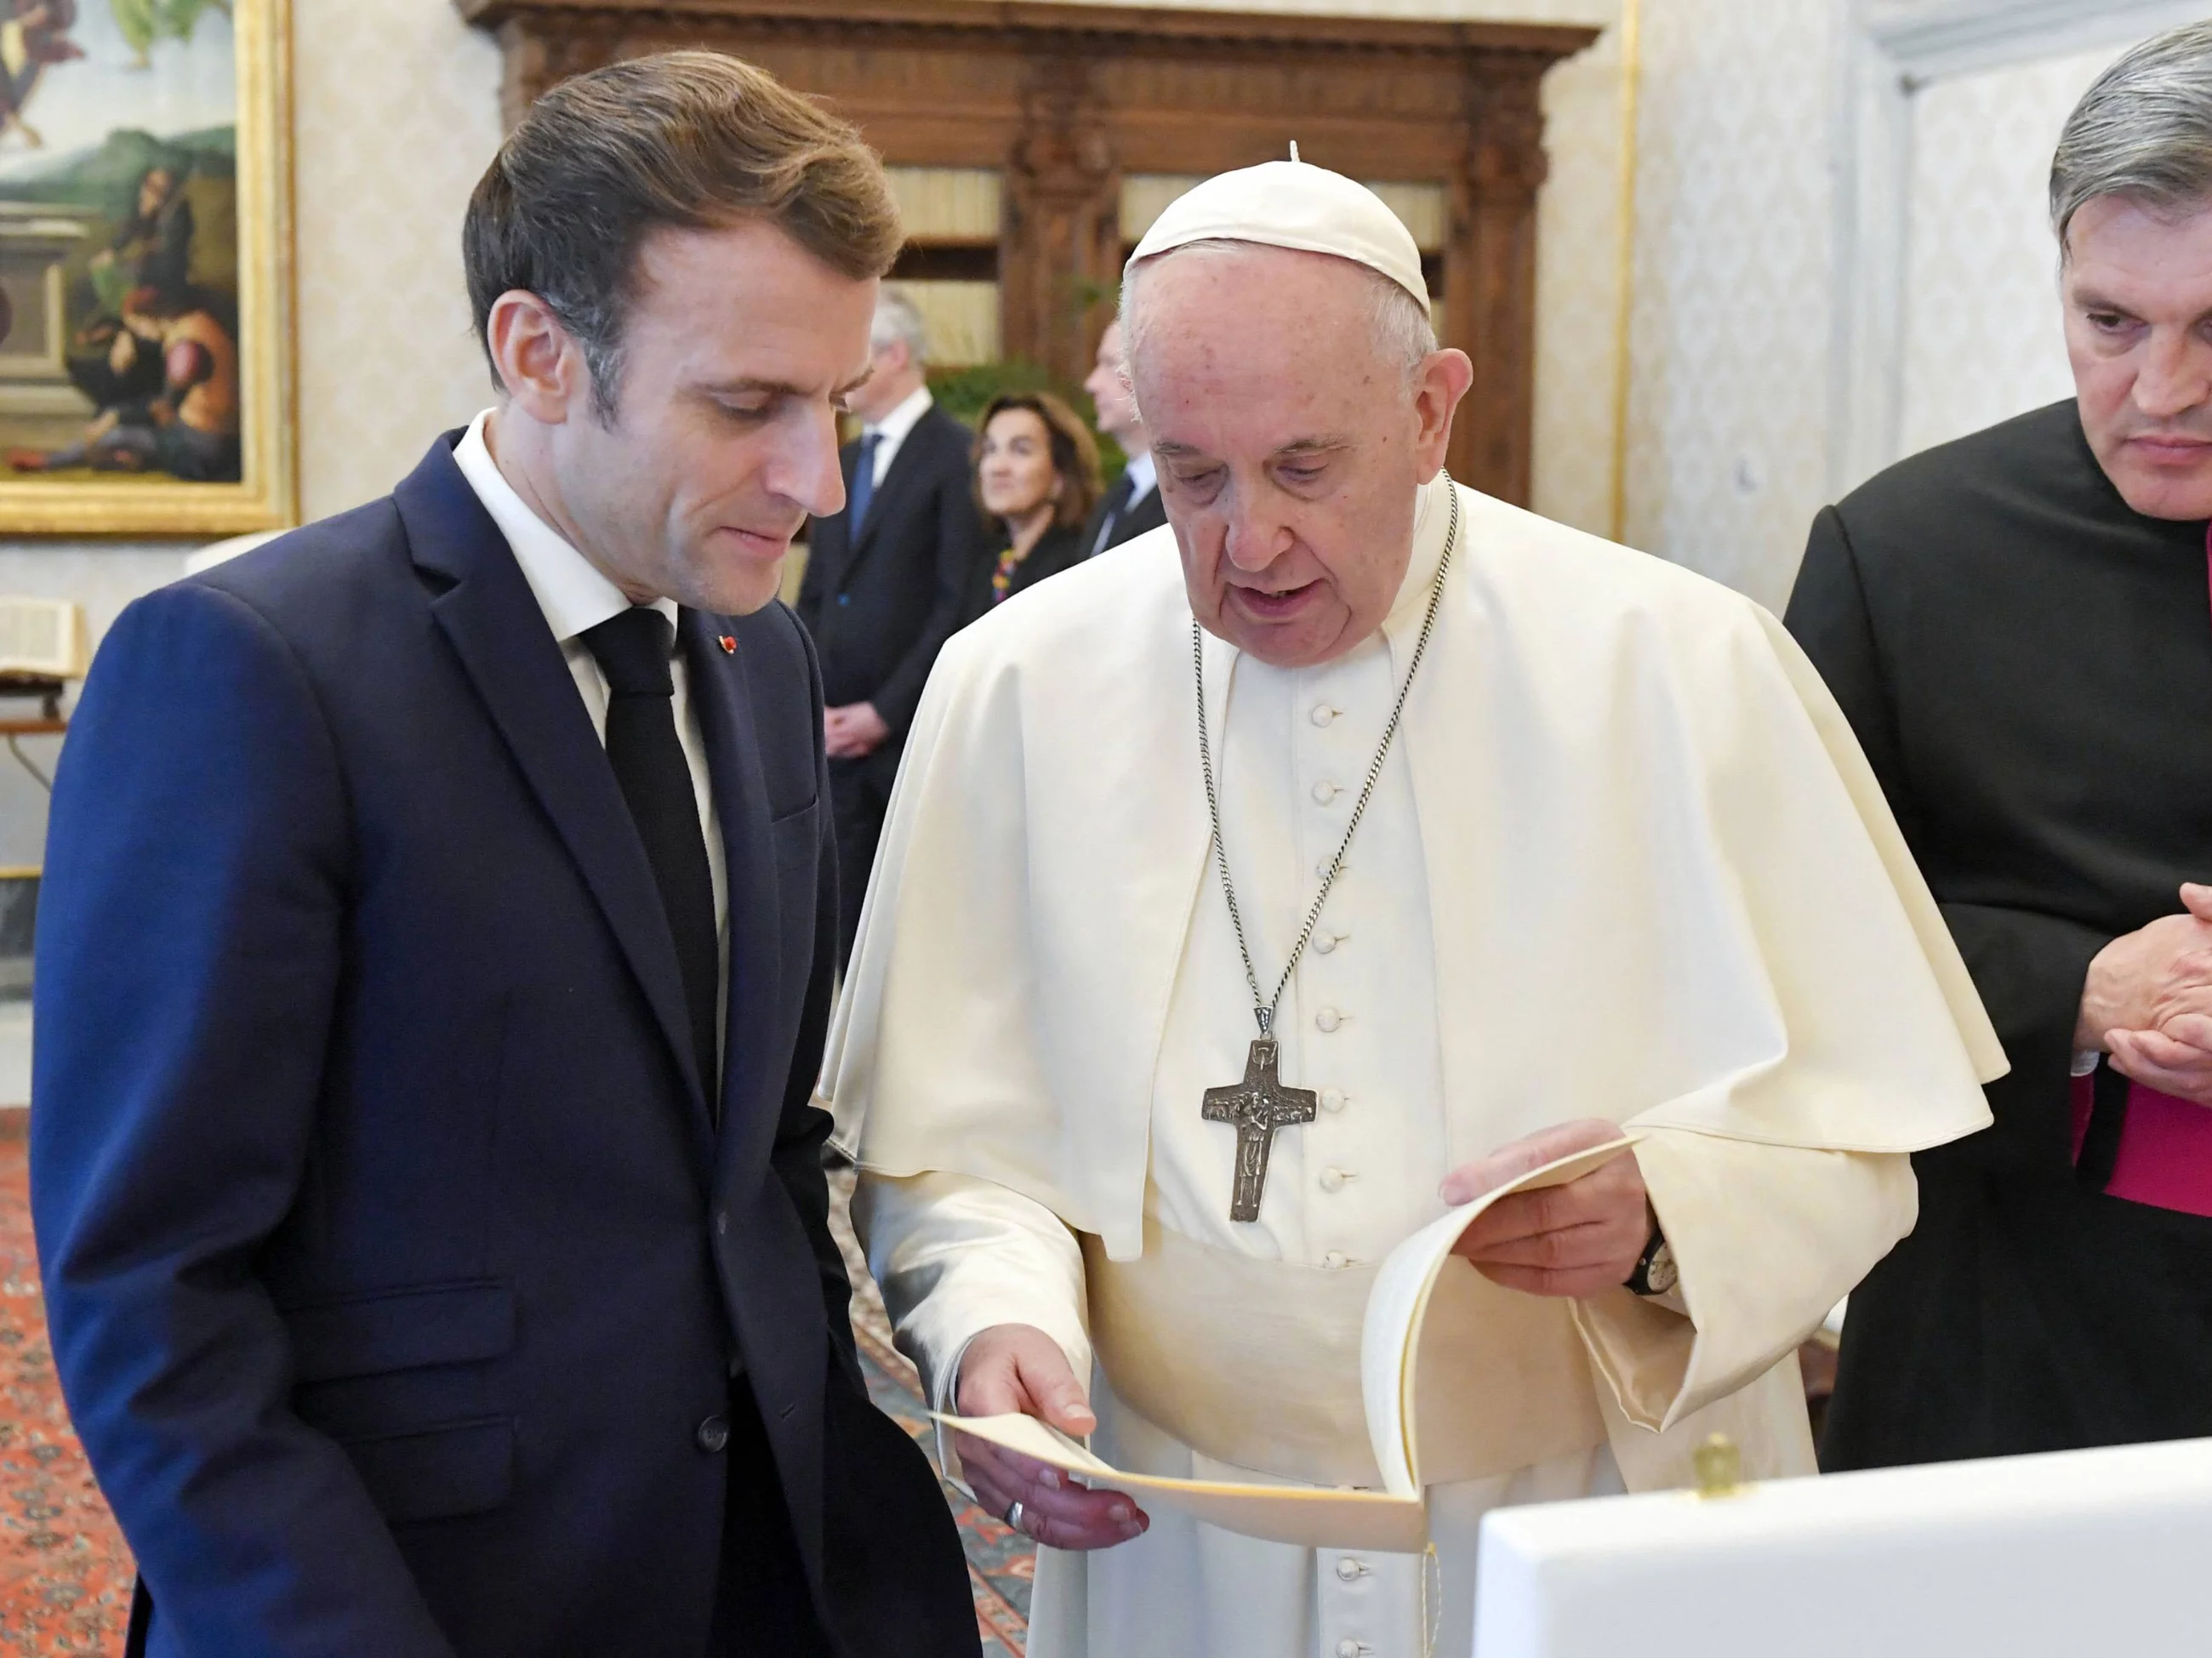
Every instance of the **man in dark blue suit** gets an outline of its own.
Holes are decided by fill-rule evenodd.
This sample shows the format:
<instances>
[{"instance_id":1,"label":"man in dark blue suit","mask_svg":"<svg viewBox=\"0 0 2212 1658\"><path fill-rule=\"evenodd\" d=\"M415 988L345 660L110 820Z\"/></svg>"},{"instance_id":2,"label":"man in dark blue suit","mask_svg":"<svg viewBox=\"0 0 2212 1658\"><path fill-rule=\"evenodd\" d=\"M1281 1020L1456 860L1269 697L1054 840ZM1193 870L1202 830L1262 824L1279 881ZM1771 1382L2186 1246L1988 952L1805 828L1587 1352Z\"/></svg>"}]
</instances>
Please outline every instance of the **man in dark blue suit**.
<instances>
[{"instance_id":1,"label":"man in dark blue suit","mask_svg":"<svg viewBox=\"0 0 2212 1658\"><path fill-rule=\"evenodd\" d=\"M524 119L475 193L465 239L471 296L503 403L431 452L394 495L137 603L116 623L86 689L55 798L39 965L32 1179L57 1363L80 1433L141 1567L131 1650L210 1658L681 1658L750 1653L973 1658L977 1632L957 1538L927 1462L864 1393L819 1156L828 1121L809 1100L830 999L836 903L818 682L805 634L775 598L782 555L806 516L839 506L835 415L866 358L872 299L900 235L881 169L850 130L734 59L685 52L619 65L559 87Z\"/></svg>"}]
</instances>

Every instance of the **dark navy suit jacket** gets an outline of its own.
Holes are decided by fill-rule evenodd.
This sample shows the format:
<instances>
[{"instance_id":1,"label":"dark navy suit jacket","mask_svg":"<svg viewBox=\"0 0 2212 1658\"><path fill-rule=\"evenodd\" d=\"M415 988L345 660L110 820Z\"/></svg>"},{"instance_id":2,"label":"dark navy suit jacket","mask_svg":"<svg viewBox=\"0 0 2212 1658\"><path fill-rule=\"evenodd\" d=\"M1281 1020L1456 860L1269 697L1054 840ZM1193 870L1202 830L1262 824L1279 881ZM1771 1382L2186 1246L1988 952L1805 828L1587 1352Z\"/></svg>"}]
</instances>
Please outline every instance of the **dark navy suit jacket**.
<instances>
[{"instance_id":1,"label":"dark navy suit jacket","mask_svg":"<svg viewBox=\"0 0 2212 1658\"><path fill-rule=\"evenodd\" d=\"M856 541L851 534L849 509L811 522L810 552L797 609L820 652L828 701L832 707L866 701L874 706L893 735L882 750L893 770L939 651L965 621L974 580L995 556L992 533L972 498L972 431L934 405L909 430L873 495ZM841 450L841 463L848 495L858 465L858 442Z\"/></svg>"},{"instance_id":2,"label":"dark navy suit jacket","mask_svg":"<svg viewBox=\"0 0 2212 1658\"><path fill-rule=\"evenodd\" d=\"M733 1356L756 1394L814 1599L848 1654L975 1652L965 1572L939 1491L913 1442L866 1400L819 1159L828 1120L808 1102L830 1001L835 895L817 680L805 632L780 604L744 618L684 615L681 633L726 846L731 960L720 1130L696 1072L676 954L641 843L560 651L512 555L453 462L450 434L393 495L138 601L116 623L84 689L54 797L37 964L33 1189L57 1363L77 1428L138 1560L154 1612L145 1651L221 1658L701 1655L715 1593L729 1467L703 1424L729 1408Z\"/></svg>"}]
</instances>

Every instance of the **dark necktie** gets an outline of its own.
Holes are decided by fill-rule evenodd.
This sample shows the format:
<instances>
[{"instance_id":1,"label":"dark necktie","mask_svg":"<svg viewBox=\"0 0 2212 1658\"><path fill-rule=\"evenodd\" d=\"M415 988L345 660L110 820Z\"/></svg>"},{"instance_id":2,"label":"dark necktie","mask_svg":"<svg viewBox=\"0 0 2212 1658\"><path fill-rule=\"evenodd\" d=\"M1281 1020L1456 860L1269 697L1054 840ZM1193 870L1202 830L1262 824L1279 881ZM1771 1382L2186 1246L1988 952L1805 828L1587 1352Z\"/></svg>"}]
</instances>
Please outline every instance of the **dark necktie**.
<instances>
[{"instance_id":1,"label":"dark necktie","mask_svg":"<svg viewBox=\"0 0 2212 1658\"><path fill-rule=\"evenodd\" d=\"M875 459L881 440L881 433L869 433L861 437L850 495L848 546L856 544L861 531L875 486Z\"/></svg>"},{"instance_id":2,"label":"dark necktie","mask_svg":"<svg viewBox=\"0 0 2212 1658\"><path fill-rule=\"evenodd\" d=\"M673 703L672 629L664 615L649 606L635 606L581 634L609 683L605 749L642 841L670 924L685 994L694 1050L711 1112L719 1107L716 1010L720 974L718 933L709 863L690 769L678 734Z\"/></svg>"},{"instance_id":3,"label":"dark necktie","mask_svg":"<svg viewBox=\"0 0 2212 1658\"><path fill-rule=\"evenodd\" d=\"M1100 531L1088 555L1093 556L1102 552L1110 544L1115 526L1131 504L1134 495L1133 479L1126 469L1109 495Z\"/></svg>"}]
</instances>

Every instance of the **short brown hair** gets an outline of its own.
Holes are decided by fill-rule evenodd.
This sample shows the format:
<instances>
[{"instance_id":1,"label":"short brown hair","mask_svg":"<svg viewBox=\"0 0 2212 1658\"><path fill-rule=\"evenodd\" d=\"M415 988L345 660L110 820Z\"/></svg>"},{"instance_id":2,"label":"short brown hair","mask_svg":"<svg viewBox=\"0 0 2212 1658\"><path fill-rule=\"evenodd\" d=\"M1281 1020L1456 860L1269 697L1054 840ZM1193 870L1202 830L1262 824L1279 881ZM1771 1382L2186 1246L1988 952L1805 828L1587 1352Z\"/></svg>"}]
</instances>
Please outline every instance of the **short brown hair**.
<instances>
[{"instance_id":1,"label":"short brown hair","mask_svg":"<svg viewBox=\"0 0 2212 1658\"><path fill-rule=\"evenodd\" d=\"M657 229L721 229L750 218L766 219L832 269L856 281L887 272L903 237L883 165L855 130L753 65L721 53L683 50L620 62L559 83L533 104L475 188L464 222L463 249L475 325L488 350L489 312L501 295L518 288L538 295L579 342L592 377L594 405L604 421L617 408L622 343L641 243Z\"/></svg>"},{"instance_id":2,"label":"short brown hair","mask_svg":"<svg viewBox=\"0 0 2212 1658\"><path fill-rule=\"evenodd\" d=\"M981 507L980 469L984 437L993 419L1005 411L1026 410L1037 415L1047 428L1052 462L1063 486L1054 514L1054 524L1064 526L1085 524L1103 492L1097 444L1087 427L1066 402L1049 392L1002 392L991 399L978 421L971 455L971 478L978 507Z\"/></svg>"}]
</instances>

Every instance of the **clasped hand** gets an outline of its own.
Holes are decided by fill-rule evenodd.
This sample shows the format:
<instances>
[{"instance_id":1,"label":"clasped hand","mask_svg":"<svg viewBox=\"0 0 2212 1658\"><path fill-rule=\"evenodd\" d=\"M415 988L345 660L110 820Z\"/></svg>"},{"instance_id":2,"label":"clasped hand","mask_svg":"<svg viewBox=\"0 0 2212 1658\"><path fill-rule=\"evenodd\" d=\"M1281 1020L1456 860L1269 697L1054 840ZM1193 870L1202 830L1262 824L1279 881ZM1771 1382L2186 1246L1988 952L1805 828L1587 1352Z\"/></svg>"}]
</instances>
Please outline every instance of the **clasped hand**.
<instances>
[{"instance_id":1,"label":"clasped hand","mask_svg":"<svg viewBox=\"0 0 2212 1658\"><path fill-rule=\"evenodd\" d=\"M890 729L872 703L863 702L824 709L825 751L830 758L858 760L873 752L890 738Z\"/></svg>"},{"instance_id":2,"label":"clasped hand","mask_svg":"<svg viewBox=\"0 0 2212 1658\"><path fill-rule=\"evenodd\" d=\"M2212 886L2185 883L2179 890L2185 913L2165 917L2112 941L2093 960L2085 982L2075 1037L2077 1049L2105 1051L2121 1074L2160 1092L2212 1107Z\"/></svg>"}]
</instances>

